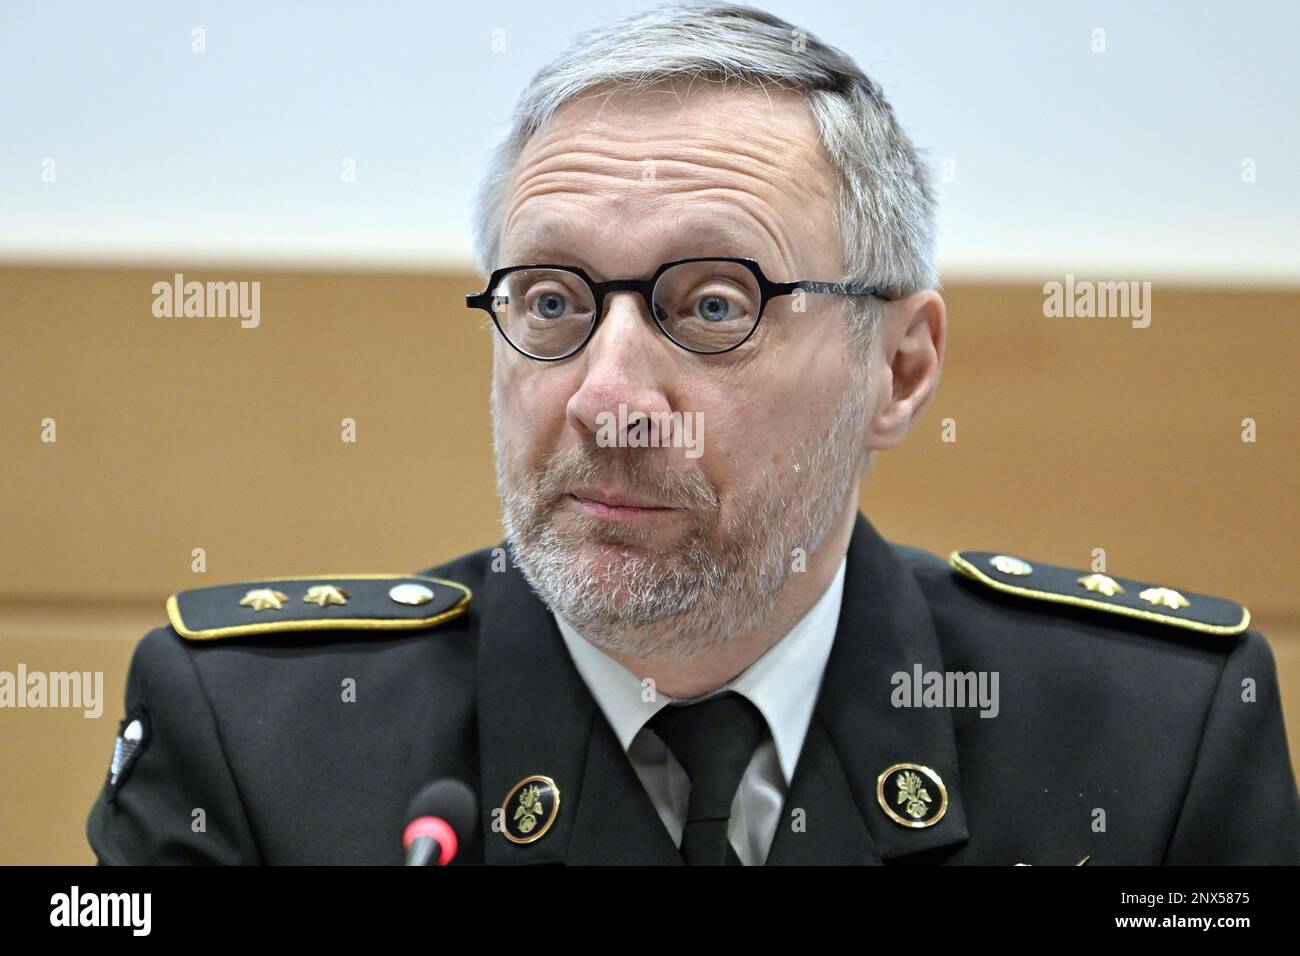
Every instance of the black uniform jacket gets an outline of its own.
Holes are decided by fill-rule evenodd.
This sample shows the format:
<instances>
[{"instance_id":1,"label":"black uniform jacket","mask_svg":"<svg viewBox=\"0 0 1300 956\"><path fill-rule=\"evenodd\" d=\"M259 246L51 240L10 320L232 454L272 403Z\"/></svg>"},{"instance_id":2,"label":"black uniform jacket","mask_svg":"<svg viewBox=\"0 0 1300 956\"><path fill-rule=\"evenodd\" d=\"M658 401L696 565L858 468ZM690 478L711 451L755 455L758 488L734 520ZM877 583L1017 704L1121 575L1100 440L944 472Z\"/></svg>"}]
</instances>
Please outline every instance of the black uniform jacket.
<instances>
[{"instance_id":1,"label":"black uniform jacket","mask_svg":"<svg viewBox=\"0 0 1300 956\"><path fill-rule=\"evenodd\" d=\"M1142 584L1115 578L1123 592L1112 597L1074 584L1078 571L1020 567L969 552L948 562L923 551L886 542L860 514L850 543L838 630L768 863L1066 865L1300 863L1300 802L1289 758L1273 658L1263 637L1232 623L1249 620L1238 604L1193 594L1189 608L1160 611L1135 597ZM126 716L148 725L135 746L118 738L118 779L105 785L88 818L88 840L101 863L400 864L408 803L425 784L442 777L462 780L479 796L480 831L464 843L455 864L681 864L681 859L618 741L577 671L551 615L501 547L467 554L422 574L466 587L473 597L432 626L403 629L321 629L330 615L358 611L310 604L316 627L187 640L174 623L145 635L134 653L126 688ZM903 685L930 672L997 675L997 713L978 706L898 706ZM506 839L497 810L517 783L536 774L552 778L561 800L541 837L525 844ZM916 765L928 799L918 820L905 814L897 776L880 777L898 764ZM198 591L187 615L271 619L229 600L224 611Z\"/></svg>"}]
</instances>

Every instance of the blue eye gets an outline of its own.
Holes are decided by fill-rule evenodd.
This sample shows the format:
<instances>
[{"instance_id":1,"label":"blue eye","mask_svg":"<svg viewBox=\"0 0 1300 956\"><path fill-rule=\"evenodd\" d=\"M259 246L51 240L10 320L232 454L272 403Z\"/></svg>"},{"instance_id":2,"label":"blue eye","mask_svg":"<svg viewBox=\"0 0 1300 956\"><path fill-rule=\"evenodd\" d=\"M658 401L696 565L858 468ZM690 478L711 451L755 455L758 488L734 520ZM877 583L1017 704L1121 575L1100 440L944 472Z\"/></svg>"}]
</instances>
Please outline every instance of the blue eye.
<instances>
[{"instance_id":1,"label":"blue eye","mask_svg":"<svg viewBox=\"0 0 1300 956\"><path fill-rule=\"evenodd\" d=\"M715 295L707 295L701 297L697 302L695 312L701 318L709 322L717 322L725 320L728 316L730 309L730 303L723 297Z\"/></svg>"},{"instance_id":2,"label":"blue eye","mask_svg":"<svg viewBox=\"0 0 1300 956\"><path fill-rule=\"evenodd\" d=\"M536 304L539 315L544 318L552 319L561 317L565 312L567 302L561 294L551 292L540 295Z\"/></svg>"}]
</instances>

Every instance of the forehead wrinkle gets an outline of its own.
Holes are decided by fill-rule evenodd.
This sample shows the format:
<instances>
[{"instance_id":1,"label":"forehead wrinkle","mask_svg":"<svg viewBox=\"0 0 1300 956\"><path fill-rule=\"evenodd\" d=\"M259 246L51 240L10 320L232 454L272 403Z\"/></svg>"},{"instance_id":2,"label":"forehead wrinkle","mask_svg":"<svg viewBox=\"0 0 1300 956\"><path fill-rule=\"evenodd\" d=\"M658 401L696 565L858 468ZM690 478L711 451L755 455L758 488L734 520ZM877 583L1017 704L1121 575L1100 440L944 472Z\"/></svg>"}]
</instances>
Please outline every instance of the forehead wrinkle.
<instances>
[{"instance_id":1,"label":"forehead wrinkle","mask_svg":"<svg viewBox=\"0 0 1300 956\"><path fill-rule=\"evenodd\" d=\"M771 232L786 254L791 247L790 239L782 224L786 216L779 211L786 207L792 212L815 205L816 199L810 196L793 203L769 181L744 170L736 170L747 182L728 181L715 175L715 170L673 160L663 163L677 168L678 175L658 177L651 183L587 170L575 176L572 171L539 171L519 181L505 224L507 233L530 201L543 197L570 197L574 202L594 207L602 204L623 209L652 211L670 197L681 197L691 194L703 197L722 197L743 213L749 213Z\"/></svg>"},{"instance_id":2,"label":"forehead wrinkle","mask_svg":"<svg viewBox=\"0 0 1300 956\"><path fill-rule=\"evenodd\" d=\"M521 171L514 183L512 213L529 198L552 192L572 192L576 194L591 194L603 189L608 192L634 184L639 187L643 185L639 172L641 160L626 160L604 159L603 164L588 162L581 159L573 163L573 157L586 157L592 154L571 151L562 156L549 157L530 164L528 168ZM597 165L629 167L637 168L624 174L607 168L601 170Z\"/></svg>"},{"instance_id":3,"label":"forehead wrinkle","mask_svg":"<svg viewBox=\"0 0 1300 956\"><path fill-rule=\"evenodd\" d=\"M755 258L771 278L779 281L794 264L793 249L779 215L760 204L756 211L750 193L739 193L740 197L752 201L744 205L728 200L728 190L712 189L699 192L711 200L721 200L718 205L681 204L668 211L672 216L671 225L640 245L655 260L662 261L685 257L681 254L699 236L710 233L717 237L716 242L730 244L731 250L720 246L712 249L696 244L696 254ZM596 230L583 230L581 223L562 213L547 210L527 217L511 232L504 233L503 254L512 260L536 257L544 253L571 249L570 256L579 255L584 244L592 251L606 247ZM598 201L590 220L610 224L614 219L606 206ZM767 254L773 247L776 251L775 258Z\"/></svg>"},{"instance_id":4,"label":"forehead wrinkle","mask_svg":"<svg viewBox=\"0 0 1300 956\"><path fill-rule=\"evenodd\" d=\"M565 196L592 209L593 221L605 221L611 218L600 209L601 205L643 205L653 209L655 203L669 196L690 194L723 199L728 207L754 219L773 242L788 268L793 265L795 244L780 208L788 207L795 211L813 208L827 196L822 176L793 177L756 154L754 168L745 168L737 157L698 146L690 149L712 165L679 158L656 160L656 170L662 167L666 174L648 182L641 179L642 160L613 157L603 152L576 150L570 145L558 143L542 148L517 182L503 232L509 236L516 220L532 200L545 196ZM743 179L739 182L718 182L719 159L729 160L720 164ZM621 176L593 166L635 167L637 172ZM572 169L574 156L586 161L586 168Z\"/></svg>"},{"instance_id":5,"label":"forehead wrinkle","mask_svg":"<svg viewBox=\"0 0 1300 956\"><path fill-rule=\"evenodd\" d=\"M758 227L754 232L769 239L775 247L779 261L787 269L791 268L794 261L793 253L794 247L782 216L768 204L761 200L754 202L754 194L724 187L713 187L697 190L680 187L677 192L697 192L701 197L721 200L729 210L733 210L742 217L754 220ZM777 270L765 262L766 256L751 252L744 256L759 258L760 264L771 278L779 278ZM739 232L744 226L733 227L732 231ZM728 219L727 226L732 227L732 220ZM741 201L732 200L733 195L737 196ZM677 219L687 214L685 209ZM742 240L747 237L737 236Z\"/></svg>"},{"instance_id":6,"label":"forehead wrinkle","mask_svg":"<svg viewBox=\"0 0 1300 956\"><path fill-rule=\"evenodd\" d=\"M700 167L714 171L721 166L733 172L758 177L783 190L806 194L805 198L827 197L834 175L813 120L805 107L795 113L776 116L769 92L765 91L767 109L747 98L725 101L728 122L701 125L698 116L690 116L685 136L662 121L662 115L652 110L649 122L618 121L602 125L594 118L573 117L579 128L544 131L530 141L520 158L521 167L537 164L548 170L552 162L568 153L577 158L576 166L594 166L604 163L617 167L629 164L638 167L633 175L640 180L640 167L648 158L663 163L687 161L671 154L698 155ZM601 111L611 97L601 96ZM784 162L788 156L795 160L790 166ZM633 121L639 111L631 109Z\"/></svg>"},{"instance_id":7,"label":"forehead wrinkle","mask_svg":"<svg viewBox=\"0 0 1300 956\"><path fill-rule=\"evenodd\" d=\"M685 175L693 166L703 174L727 172L752 178L782 192L794 193L802 200L827 198L830 194L830 168L818 145L812 148L806 140L770 129L751 133L745 126L721 134L710 131L695 132L687 139L669 135L646 135L645 131L614 128L600 134L582 132L537 145L523 163L546 174L568 164L585 173L631 179L642 185L641 170L648 160L670 172L680 170ZM636 155L618 156L616 146L623 146ZM788 156L797 157L792 168L782 161ZM619 172L629 166L635 167L628 175Z\"/></svg>"}]
</instances>

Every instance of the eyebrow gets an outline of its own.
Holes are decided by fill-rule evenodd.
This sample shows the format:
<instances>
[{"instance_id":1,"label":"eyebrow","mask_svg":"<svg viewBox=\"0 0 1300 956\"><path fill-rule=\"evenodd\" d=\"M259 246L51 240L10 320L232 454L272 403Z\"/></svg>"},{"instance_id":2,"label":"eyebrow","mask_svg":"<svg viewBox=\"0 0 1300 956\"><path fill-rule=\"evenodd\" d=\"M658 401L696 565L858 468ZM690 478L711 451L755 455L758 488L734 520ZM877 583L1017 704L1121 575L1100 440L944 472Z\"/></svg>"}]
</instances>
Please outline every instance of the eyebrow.
<instances>
[{"instance_id":1,"label":"eyebrow","mask_svg":"<svg viewBox=\"0 0 1300 956\"><path fill-rule=\"evenodd\" d=\"M694 255L715 255L723 257L752 258L764 261L770 246L759 235L750 233L743 227L728 220L679 222L675 235L663 247L674 254L664 256L663 261L692 257L689 250L694 250ZM587 259L575 252L576 244L557 243L541 236L558 234L573 235L573 224L568 220L550 217L529 223L520 230L526 237L519 245L511 249L510 261L503 260L504 265L544 263L581 265L593 278L602 278Z\"/></svg>"}]
</instances>

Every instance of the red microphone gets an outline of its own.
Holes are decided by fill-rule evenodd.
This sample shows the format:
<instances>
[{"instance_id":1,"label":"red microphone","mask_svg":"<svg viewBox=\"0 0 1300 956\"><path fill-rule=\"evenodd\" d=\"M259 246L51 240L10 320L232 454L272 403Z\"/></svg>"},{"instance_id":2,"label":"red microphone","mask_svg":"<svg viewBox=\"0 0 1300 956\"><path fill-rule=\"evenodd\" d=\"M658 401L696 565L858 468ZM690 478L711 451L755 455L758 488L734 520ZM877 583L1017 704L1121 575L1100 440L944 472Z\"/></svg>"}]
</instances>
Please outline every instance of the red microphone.
<instances>
[{"instance_id":1,"label":"red microphone","mask_svg":"<svg viewBox=\"0 0 1300 956\"><path fill-rule=\"evenodd\" d=\"M477 801L469 787L455 779L442 779L428 785L419 792L411 802L407 813L409 822L404 831L403 842L406 851L405 866L446 866L455 858L461 845L474 835L477 812Z\"/></svg>"}]
</instances>

